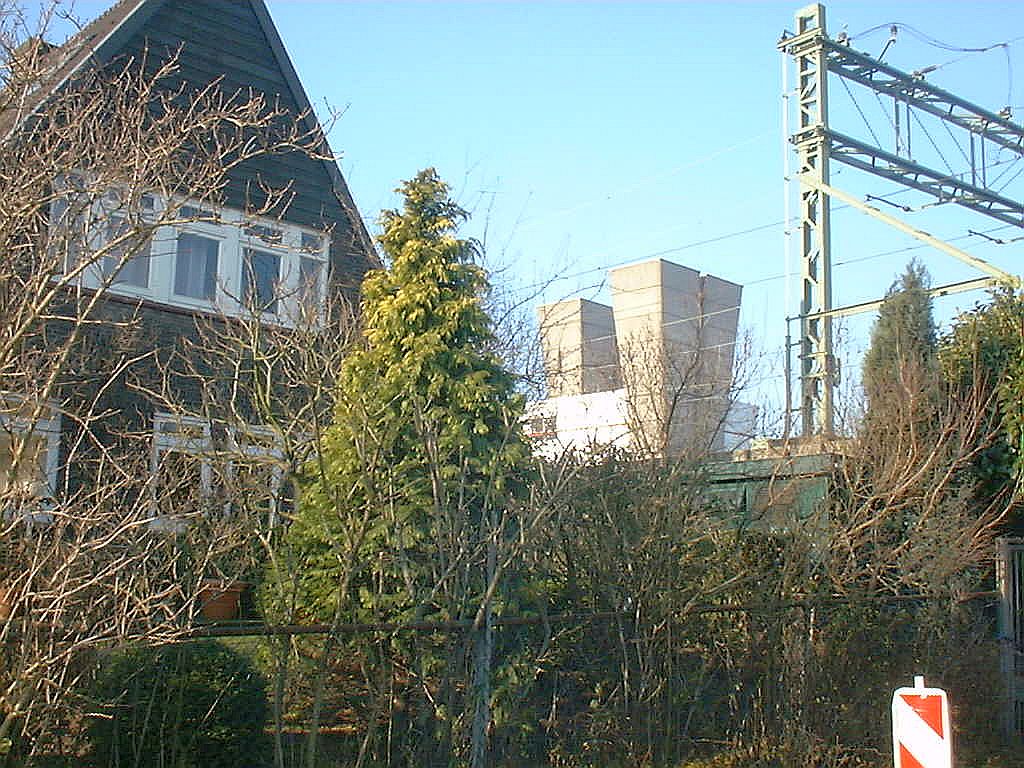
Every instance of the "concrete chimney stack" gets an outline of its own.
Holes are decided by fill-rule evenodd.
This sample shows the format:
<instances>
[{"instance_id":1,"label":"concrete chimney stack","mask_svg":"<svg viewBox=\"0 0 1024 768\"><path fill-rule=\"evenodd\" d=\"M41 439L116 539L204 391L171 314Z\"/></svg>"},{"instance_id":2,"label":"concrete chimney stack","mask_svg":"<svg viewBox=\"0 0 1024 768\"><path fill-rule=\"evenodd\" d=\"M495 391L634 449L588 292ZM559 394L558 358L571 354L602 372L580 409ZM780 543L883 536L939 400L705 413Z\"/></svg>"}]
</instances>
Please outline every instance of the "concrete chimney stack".
<instances>
[{"instance_id":1,"label":"concrete chimney stack","mask_svg":"<svg viewBox=\"0 0 1024 768\"><path fill-rule=\"evenodd\" d=\"M571 299L538 307L538 319L543 350L545 371L549 397L586 394L615 389L621 386L619 376L614 323L611 307L583 299Z\"/></svg>"},{"instance_id":2,"label":"concrete chimney stack","mask_svg":"<svg viewBox=\"0 0 1024 768\"><path fill-rule=\"evenodd\" d=\"M612 302L622 379L627 390L636 446L649 453L659 454L721 448L721 424L728 406L742 286L673 263L657 260L614 269L610 273Z\"/></svg>"}]
</instances>

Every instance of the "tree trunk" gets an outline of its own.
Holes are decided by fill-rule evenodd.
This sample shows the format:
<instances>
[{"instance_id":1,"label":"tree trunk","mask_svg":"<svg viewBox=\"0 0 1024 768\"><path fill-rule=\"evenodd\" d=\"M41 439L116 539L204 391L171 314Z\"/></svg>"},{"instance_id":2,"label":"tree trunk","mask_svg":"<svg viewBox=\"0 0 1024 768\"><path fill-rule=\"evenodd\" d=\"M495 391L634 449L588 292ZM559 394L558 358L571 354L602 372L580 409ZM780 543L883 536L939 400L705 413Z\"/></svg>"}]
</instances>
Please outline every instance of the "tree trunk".
<instances>
[{"instance_id":1,"label":"tree trunk","mask_svg":"<svg viewBox=\"0 0 1024 768\"><path fill-rule=\"evenodd\" d=\"M497 566L497 535L492 514L487 553L483 619L481 626L475 627L474 670L474 689L475 709L471 733L470 768L486 768L488 761L488 732L491 721L491 669L493 650L493 636L490 588L495 577Z\"/></svg>"},{"instance_id":2,"label":"tree trunk","mask_svg":"<svg viewBox=\"0 0 1024 768\"><path fill-rule=\"evenodd\" d=\"M290 641L288 637L284 637L274 644L277 651L273 709L274 723L274 742L275 768L285 768L283 742L283 719L284 697L288 668L288 659L290 651Z\"/></svg>"}]
</instances>

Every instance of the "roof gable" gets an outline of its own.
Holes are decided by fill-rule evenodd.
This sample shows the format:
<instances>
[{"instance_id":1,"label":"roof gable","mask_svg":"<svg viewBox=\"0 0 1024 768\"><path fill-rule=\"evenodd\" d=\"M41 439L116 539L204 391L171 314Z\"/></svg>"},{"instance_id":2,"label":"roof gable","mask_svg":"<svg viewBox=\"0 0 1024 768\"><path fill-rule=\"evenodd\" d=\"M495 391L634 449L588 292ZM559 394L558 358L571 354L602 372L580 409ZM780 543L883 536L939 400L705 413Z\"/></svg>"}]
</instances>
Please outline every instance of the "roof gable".
<instances>
[{"instance_id":1,"label":"roof gable","mask_svg":"<svg viewBox=\"0 0 1024 768\"><path fill-rule=\"evenodd\" d=\"M104 64L125 56L146 59L155 70L158 60L179 53L179 77L198 88L218 79L226 93L253 88L297 115L303 115L305 127L323 135L309 101L263 0L121 0L54 51L50 79L40 90L40 100L32 109L37 110L51 93L56 92L85 67ZM375 251L336 162L309 158L296 152L292 156L268 158L243 170L228 188L229 203L238 206L257 177L274 185L293 184L295 196L287 218L315 227L338 222L340 213L371 259Z\"/></svg>"}]
</instances>

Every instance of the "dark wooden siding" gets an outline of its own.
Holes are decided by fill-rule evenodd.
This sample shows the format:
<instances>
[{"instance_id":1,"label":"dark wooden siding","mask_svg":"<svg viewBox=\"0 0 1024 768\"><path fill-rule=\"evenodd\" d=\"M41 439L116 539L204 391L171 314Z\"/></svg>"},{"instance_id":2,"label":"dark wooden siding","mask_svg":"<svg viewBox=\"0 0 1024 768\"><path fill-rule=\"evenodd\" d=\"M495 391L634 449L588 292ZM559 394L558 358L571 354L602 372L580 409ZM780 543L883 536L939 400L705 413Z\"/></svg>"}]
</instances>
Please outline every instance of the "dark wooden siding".
<instances>
[{"instance_id":1,"label":"dark wooden siding","mask_svg":"<svg viewBox=\"0 0 1024 768\"><path fill-rule=\"evenodd\" d=\"M198 90L217 79L226 94L253 89L262 93L270 104L277 103L297 117L301 112L256 15L247 0L168 0L111 58L133 57L135 61L146 60L148 70L180 50L178 78ZM228 206L244 209L258 194L260 180L278 188L290 182L294 195L283 219L332 233L331 252L333 282L354 300L364 273L373 265L359 235L356 211L346 211L334 191L332 180L322 162L297 152L254 160L233 172L226 193Z\"/></svg>"}]
</instances>

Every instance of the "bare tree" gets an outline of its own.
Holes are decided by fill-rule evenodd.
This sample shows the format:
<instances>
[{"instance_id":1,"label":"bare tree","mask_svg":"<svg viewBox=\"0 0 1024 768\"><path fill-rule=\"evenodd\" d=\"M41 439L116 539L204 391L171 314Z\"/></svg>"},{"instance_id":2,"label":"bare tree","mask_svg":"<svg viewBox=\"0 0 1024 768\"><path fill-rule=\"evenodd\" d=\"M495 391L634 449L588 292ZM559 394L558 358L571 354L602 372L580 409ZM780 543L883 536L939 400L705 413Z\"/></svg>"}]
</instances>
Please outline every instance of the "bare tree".
<instances>
[{"instance_id":1,"label":"bare tree","mask_svg":"<svg viewBox=\"0 0 1024 768\"><path fill-rule=\"evenodd\" d=\"M336 377L345 355L353 346L358 328L346 297L332 291L321 306L284 324L268 324L260 312L199 318L179 349L160 361L159 390L139 380L135 385L164 411L182 423L209 424L217 436L198 455L218 479L217 503L222 507L224 531L243 534L226 555L210 558L210 575L228 581L260 582L260 606L267 623L289 624L296 619L300 554L283 545L282 536L292 520L304 477L324 475L324 439L335 409ZM310 642L283 635L271 639L276 765L284 766L284 717L288 704L286 693L296 685L295 675L310 672L291 665L310 652ZM347 573L354 569L359 547L338 551ZM334 662L329 645L316 651L321 671ZM359 540L358 526L352 532L354 546ZM323 696L323 671L318 689Z\"/></svg>"},{"instance_id":2,"label":"bare tree","mask_svg":"<svg viewBox=\"0 0 1024 768\"><path fill-rule=\"evenodd\" d=\"M226 92L216 83L197 89L182 82L176 55L147 61L117 60L101 69L88 68L57 89L62 52L41 42L42 29L29 31L17 5L3 8L0 45L4 61L0 94L0 446L0 642L0 752L36 750L54 736L79 684L102 649L129 642L166 642L186 633L197 608L198 580L233 552L251 519L213 517L213 466L200 452L183 452L154 474L154 431L137 394L165 393L190 382L164 379L167 359L175 354L147 320L139 302L113 290L147 268L157 230L219 210L234 172L259 157L296 152L323 157L323 135L281 107L252 92ZM290 188L264 184L251 190L246 214L278 216L291 199ZM186 440L205 441L204 425L169 413L164 425Z\"/></svg>"}]
</instances>

